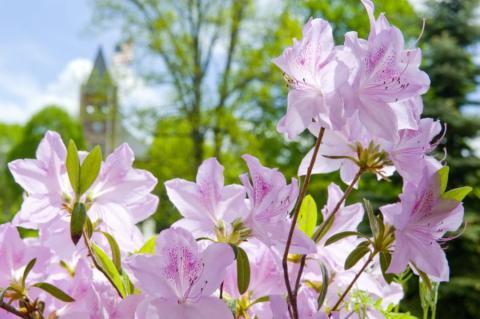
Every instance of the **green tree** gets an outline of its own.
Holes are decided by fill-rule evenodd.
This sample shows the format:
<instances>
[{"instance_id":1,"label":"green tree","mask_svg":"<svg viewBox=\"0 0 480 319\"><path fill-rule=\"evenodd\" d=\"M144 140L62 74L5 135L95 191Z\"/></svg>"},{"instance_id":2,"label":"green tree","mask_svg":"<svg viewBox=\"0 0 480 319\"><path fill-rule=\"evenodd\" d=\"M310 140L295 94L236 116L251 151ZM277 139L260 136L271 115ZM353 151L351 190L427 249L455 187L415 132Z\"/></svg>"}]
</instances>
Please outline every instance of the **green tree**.
<instances>
[{"instance_id":1,"label":"green tree","mask_svg":"<svg viewBox=\"0 0 480 319\"><path fill-rule=\"evenodd\" d=\"M20 140L22 131L22 126L15 124L10 124L0 123L0 185L6 185L8 180L10 179L10 175L7 171L7 158L8 154L13 146L17 144ZM7 221L11 215L9 209L10 204L11 200L11 187L2 187L0 190L0 224Z\"/></svg>"},{"instance_id":2,"label":"green tree","mask_svg":"<svg viewBox=\"0 0 480 319\"><path fill-rule=\"evenodd\" d=\"M476 156L470 141L478 136L480 128L480 117L466 114L464 110L468 108L478 115L480 102L473 94L478 84L479 66L475 64L473 57L480 39L480 30L477 13L480 8L480 0L445 0L441 1L429 1L427 5L427 25L424 36L425 68L431 79L431 88L425 99L425 115L439 119L446 123L447 132L444 145L447 151L446 161L454 174L451 179L452 187L471 185L478 188L465 201L466 219L466 229L460 239L448 244L447 251L451 268L451 283L440 286L438 318L476 318L480 312L478 301L480 297L480 270L477 266L480 262L480 193L478 189L480 182L480 159Z\"/></svg>"}]
</instances>

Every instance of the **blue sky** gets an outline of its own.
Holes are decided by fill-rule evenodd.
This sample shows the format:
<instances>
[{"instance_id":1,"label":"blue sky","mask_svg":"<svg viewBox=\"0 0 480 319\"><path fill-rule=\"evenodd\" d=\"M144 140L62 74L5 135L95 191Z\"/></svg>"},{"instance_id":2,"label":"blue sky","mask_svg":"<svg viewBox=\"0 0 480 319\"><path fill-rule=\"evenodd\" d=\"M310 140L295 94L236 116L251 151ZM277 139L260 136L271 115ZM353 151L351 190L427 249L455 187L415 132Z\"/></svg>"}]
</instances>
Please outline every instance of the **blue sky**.
<instances>
[{"instance_id":1,"label":"blue sky","mask_svg":"<svg viewBox=\"0 0 480 319\"><path fill-rule=\"evenodd\" d=\"M118 36L112 32L99 34L88 29L91 17L91 2L86 0L17 0L13 1L2 1L0 16L0 122L25 122L30 115L46 104L55 102L63 105L74 114L78 104L78 87L85 77L90 72L91 62L99 45L103 46L107 56L110 57Z\"/></svg>"},{"instance_id":2,"label":"blue sky","mask_svg":"<svg viewBox=\"0 0 480 319\"><path fill-rule=\"evenodd\" d=\"M101 36L92 32L87 32L90 19L91 9L88 1L82 0L17 0L13 1L3 1L0 13L0 55L2 66L21 74L34 72L40 81L53 81L55 76L59 73L65 64L75 58L82 57L92 58L99 44L103 44L106 48L110 49L115 41L113 34Z\"/></svg>"}]
</instances>

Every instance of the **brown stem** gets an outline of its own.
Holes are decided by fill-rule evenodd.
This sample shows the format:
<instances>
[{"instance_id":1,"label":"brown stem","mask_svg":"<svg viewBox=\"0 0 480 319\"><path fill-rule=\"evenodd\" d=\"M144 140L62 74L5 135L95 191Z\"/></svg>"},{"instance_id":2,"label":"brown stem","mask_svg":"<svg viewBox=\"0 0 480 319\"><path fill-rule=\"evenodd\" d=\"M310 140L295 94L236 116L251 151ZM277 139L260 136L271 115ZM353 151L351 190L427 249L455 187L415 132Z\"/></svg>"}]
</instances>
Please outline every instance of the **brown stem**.
<instances>
[{"instance_id":1,"label":"brown stem","mask_svg":"<svg viewBox=\"0 0 480 319\"><path fill-rule=\"evenodd\" d=\"M316 140L316 142L310 163L298 198L294 212L293 217L288 236L282 262L285 283L287 288L289 304L291 305L291 315L293 319L298 319L298 310L296 301L296 297L290 283L288 271L288 257L289 251L292 241L292 239L299 213L302 201L306 194L312 173L313 167L315 163L324 134L325 128L322 127Z\"/></svg>"},{"instance_id":2,"label":"brown stem","mask_svg":"<svg viewBox=\"0 0 480 319\"><path fill-rule=\"evenodd\" d=\"M360 169L357 173L352 181L346 190L343 195L334 208L332 212L328 217L322 224L315 234L314 237L314 241L316 242L324 231L327 226L333 218L352 191L355 185L358 181L363 173L363 169ZM306 260L306 255L303 255L300 262L300 267L297 275L294 295L296 296L300 287L300 280L305 266Z\"/></svg>"},{"instance_id":3,"label":"brown stem","mask_svg":"<svg viewBox=\"0 0 480 319\"><path fill-rule=\"evenodd\" d=\"M84 229L82 235L83 236L85 244L88 250L92 260L96 268L104 275L114 288L117 292L119 296L123 299L122 293L120 291L116 286L112 279L110 278L106 272L98 263L92 250L90 240L86 231Z\"/></svg>"},{"instance_id":4,"label":"brown stem","mask_svg":"<svg viewBox=\"0 0 480 319\"><path fill-rule=\"evenodd\" d=\"M3 300L0 300L0 308L4 309L4 310L17 316L21 318L28 319L30 319L30 316L19 311L15 308L9 304L3 302Z\"/></svg>"},{"instance_id":5,"label":"brown stem","mask_svg":"<svg viewBox=\"0 0 480 319\"><path fill-rule=\"evenodd\" d=\"M325 229L330 223L335 216L346 199L350 194L363 173L364 169L360 168L359 170L341 198L336 205L333 210L327 218L316 232L314 236L314 241L317 242L320 238L320 236L324 233Z\"/></svg>"},{"instance_id":6,"label":"brown stem","mask_svg":"<svg viewBox=\"0 0 480 319\"><path fill-rule=\"evenodd\" d=\"M371 253L369 257L365 263L362 267L357 273L352 281L334 306L331 311L332 312L336 311L340 305L352 288L353 286L370 263L373 259L375 255L375 253Z\"/></svg>"}]
</instances>

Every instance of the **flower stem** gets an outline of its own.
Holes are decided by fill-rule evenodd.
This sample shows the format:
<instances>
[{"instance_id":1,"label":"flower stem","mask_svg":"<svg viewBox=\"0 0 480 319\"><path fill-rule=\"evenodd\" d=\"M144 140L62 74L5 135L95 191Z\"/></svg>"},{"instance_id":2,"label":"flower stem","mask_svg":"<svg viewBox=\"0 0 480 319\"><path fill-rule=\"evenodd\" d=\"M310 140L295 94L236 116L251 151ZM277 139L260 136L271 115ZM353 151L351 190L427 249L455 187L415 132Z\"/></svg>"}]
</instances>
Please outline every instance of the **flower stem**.
<instances>
[{"instance_id":1,"label":"flower stem","mask_svg":"<svg viewBox=\"0 0 480 319\"><path fill-rule=\"evenodd\" d=\"M82 235L83 236L85 244L88 250L92 260L95 266L107 279L114 288L120 297L121 298L123 299L122 293L120 291L113 281L106 272L98 263L95 257L92 249L90 240L86 231L84 229Z\"/></svg>"},{"instance_id":2,"label":"flower stem","mask_svg":"<svg viewBox=\"0 0 480 319\"><path fill-rule=\"evenodd\" d=\"M4 309L4 310L17 316L21 318L28 319L30 319L30 316L19 311L17 309L10 305L5 303L1 300L0 301L0 308Z\"/></svg>"},{"instance_id":3,"label":"flower stem","mask_svg":"<svg viewBox=\"0 0 480 319\"><path fill-rule=\"evenodd\" d=\"M322 234L326 231L326 228L331 221L342 205L346 200L352 191L355 185L358 181L363 173L363 169L360 169L346 190L343 195L334 208L332 212L328 217L322 224L319 229L315 232L314 237L314 241L317 242ZM305 265L307 256L303 255L300 262L300 266L297 275L294 295L297 295L300 285L300 281Z\"/></svg>"},{"instance_id":4,"label":"flower stem","mask_svg":"<svg viewBox=\"0 0 480 319\"><path fill-rule=\"evenodd\" d=\"M374 252L375 253L371 253L369 257L365 263L362 267L357 273L349 285L332 309L331 312L333 312L337 310L346 296L350 291L353 287L353 286L367 267L372 261L376 253Z\"/></svg>"},{"instance_id":5,"label":"flower stem","mask_svg":"<svg viewBox=\"0 0 480 319\"><path fill-rule=\"evenodd\" d=\"M283 257L282 263L285 283L287 288L288 296L288 300L291 307L291 313L292 319L298 319L298 309L296 300L296 296L291 286L289 277L288 268L288 257L289 251L292 241L293 235L298 217L302 201L306 194L312 173L315 162L318 154L325 130L326 129L322 127L317 138L311 160L297 201L293 215L292 221L287 239L286 245Z\"/></svg>"},{"instance_id":6,"label":"flower stem","mask_svg":"<svg viewBox=\"0 0 480 319\"><path fill-rule=\"evenodd\" d=\"M344 202L350 194L363 173L364 171L361 167L350 184L334 208L327 218L322 224L319 229L315 232L314 237L314 241L317 242L326 231L328 226L332 221Z\"/></svg>"}]
</instances>

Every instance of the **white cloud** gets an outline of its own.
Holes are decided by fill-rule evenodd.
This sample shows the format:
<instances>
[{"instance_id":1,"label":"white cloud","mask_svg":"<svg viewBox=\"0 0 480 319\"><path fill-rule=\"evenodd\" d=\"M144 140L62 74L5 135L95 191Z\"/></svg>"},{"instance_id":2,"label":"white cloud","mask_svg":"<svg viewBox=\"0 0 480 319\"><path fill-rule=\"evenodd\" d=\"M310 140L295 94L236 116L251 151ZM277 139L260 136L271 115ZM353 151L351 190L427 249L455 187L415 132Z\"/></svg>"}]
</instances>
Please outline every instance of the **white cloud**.
<instances>
[{"instance_id":1,"label":"white cloud","mask_svg":"<svg viewBox=\"0 0 480 319\"><path fill-rule=\"evenodd\" d=\"M63 107L73 116L78 115L80 86L86 80L92 69L92 63L89 59L77 58L70 61L59 73L54 80L49 83L42 83L34 77L34 71L28 75L11 74L0 64L0 122L24 123L36 112L48 104L55 104ZM142 79L138 77L132 69L127 67L115 67L114 75L119 87L119 100L122 107L160 106L165 100L165 92L149 85Z\"/></svg>"},{"instance_id":2,"label":"white cloud","mask_svg":"<svg viewBox=\"0 0 480 319\"><path fill-rule=\"evenodd\" d=\"M5 96L0 97L0 121L7 122L22 123L28 120L30 116L48 104L56 104L66 108L66 110L73 115L77 114L79 98L79 89L81 84L86 78L91 70L92 64L89 60L81 58L71 60L52 82L43 84L36 80L33 75L17 75L4 72L0 72L0 86Z\"/></svg>"}]
</instances>

